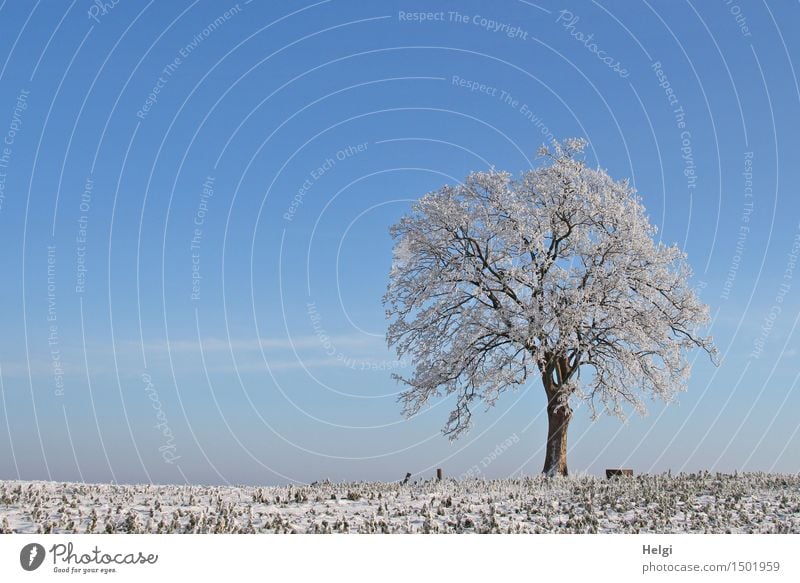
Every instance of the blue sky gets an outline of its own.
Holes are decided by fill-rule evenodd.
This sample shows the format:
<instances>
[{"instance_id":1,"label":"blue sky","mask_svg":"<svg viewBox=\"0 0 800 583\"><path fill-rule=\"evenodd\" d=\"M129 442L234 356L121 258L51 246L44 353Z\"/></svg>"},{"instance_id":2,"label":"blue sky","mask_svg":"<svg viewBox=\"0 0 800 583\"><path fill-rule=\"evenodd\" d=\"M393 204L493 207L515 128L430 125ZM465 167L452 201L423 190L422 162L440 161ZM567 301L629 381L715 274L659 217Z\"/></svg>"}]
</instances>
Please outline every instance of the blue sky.
<instances>
[{"instance_id":1,"label":"blue sky","mask_svg":"<svg viewBox=\"0 0 800 583\"><path fill-rule=\"evenodd\" d=\"M588 162L634 182L662 238L685 248L713 320L711 328L722 358L718 368L698 353L689 389L670 406L652 402L649 417L592 421L580 407L570 430L570 471L599 474L605 467L630 466L638 472L717 470L796 471L800 458L798 366L800 207L796 197L800 96L795 65L800 51L792 26L800 17L797 4L744 2L318 2L122 2L116 3L6 1L0 3L0 243L5 271L0 304L4 333L0 339L0 478L136 482L273 483L322 479L394 480L410 472L428 477L440 466L449 475L505 476L540 472L546 428L543 391L537 383L508 394L490 411L479 410L473 431L453 444L439 433L451 405L447 399L409 421L402 418L391 373L409 369L385 349L382 298L391 261L390 227L420 195L491 165L518 173L537 164L535 149L549 139L586 136Z\"/></svg>"}]
</instances>

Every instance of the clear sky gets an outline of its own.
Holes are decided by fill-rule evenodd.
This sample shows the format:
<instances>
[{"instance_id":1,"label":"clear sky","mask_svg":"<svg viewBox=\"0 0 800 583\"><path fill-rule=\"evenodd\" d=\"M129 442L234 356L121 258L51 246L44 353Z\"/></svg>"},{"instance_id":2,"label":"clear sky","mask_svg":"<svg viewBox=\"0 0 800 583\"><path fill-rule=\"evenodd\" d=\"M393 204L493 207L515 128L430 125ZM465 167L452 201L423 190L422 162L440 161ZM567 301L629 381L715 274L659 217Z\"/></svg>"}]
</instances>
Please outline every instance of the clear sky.
<instances>
[{"instance_id":1,"label":"clear sky","mask_svg":"<svg viewBox=\"0 0 800 583\"><path fill-rule=\"evenodd\" d=\"M577 135L590 140L587 161L635 184L661 237L686 249L702 299L710 305L720 367L698 353L689 387L671 406L652 402L648 417L590 419L579 406L570 431L569 467L572 473L600 474L606 467L632 467L638 472L717 470L797 471L800 466L800 393L798 389L800 209L798 200L800 113L798 74L798 3L631 1L569 2L369 2L53 1L0 0L0 247L3 260L0 351L0 478L135 482L282 483L290 480L400 480L407 471L427 477L442 466L446 474L497 477L540 472L546 428L543 390L537 382L507 395L490 411L478 410L473 431L454 443L440 433L452 402L446 399L410 420L403 419L392 374L409 368L385 349L383 296L391 260L390 227L420 195L491 165L518 173L539 163L534 154L542 142Z\"/></svg>"}]
</instances>

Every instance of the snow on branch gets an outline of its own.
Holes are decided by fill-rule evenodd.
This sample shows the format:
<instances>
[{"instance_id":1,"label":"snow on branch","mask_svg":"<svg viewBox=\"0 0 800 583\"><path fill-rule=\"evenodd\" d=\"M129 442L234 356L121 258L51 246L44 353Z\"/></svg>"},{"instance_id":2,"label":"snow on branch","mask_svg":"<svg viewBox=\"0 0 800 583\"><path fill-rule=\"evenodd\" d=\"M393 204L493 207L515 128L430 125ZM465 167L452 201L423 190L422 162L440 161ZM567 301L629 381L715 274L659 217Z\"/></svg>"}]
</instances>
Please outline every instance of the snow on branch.
<instances>
[{"instance_id":1,"label":"snow on branch","mask_svg":"<svg viewBox=\"0 0 800 583\"><path fill-rule=\"evenodd\" d=\"M391 231L395 243L394 260L384 301L390 323L386 341L402 357L411 357L416 365L411 377L395 376L408 387L402 394L405 415L413 415L433 398L456 393L456 403L444 431L454 437L470 427L471 407L477 400L491 406L504 390L540 376L549 394L565 400L573 396L620 416L625 403L643 411L642 394L668 399L685 387L689 372L686 351L697 347L715 356L712 340L698 332L708 322L708 311L689 284L691 271L680 248L655 242L656 229L649 221L639 197L625 180L616 182L604 170L588 168L580 156L587 142L575 138L539 151L546 164L517 178L503 171L474 172L460 185L445 186L422 197Z\"/></svg>"}]
</instances>

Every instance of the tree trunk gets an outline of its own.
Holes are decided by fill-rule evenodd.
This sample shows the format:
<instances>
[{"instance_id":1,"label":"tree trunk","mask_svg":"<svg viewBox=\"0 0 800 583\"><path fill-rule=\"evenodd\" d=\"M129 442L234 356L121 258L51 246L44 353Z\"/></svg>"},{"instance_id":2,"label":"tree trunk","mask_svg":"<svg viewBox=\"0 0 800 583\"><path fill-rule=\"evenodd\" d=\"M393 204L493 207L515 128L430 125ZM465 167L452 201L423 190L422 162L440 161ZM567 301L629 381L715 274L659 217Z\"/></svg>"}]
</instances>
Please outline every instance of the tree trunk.
<instances>
[{"instance_id":1,"label":"tree trunk","mask_svg":"<svg viewBox=\"0 0 800 583\"><path fill-rule=\"evenodd\" d=\"M569 422L572 417L572 411L567 402L561 402L557 393L549 393L548 398L548 404L547 408L549 424L543 473L549 476L568 476L567 461L567 433Z\"/></svg>"}]
</instances>

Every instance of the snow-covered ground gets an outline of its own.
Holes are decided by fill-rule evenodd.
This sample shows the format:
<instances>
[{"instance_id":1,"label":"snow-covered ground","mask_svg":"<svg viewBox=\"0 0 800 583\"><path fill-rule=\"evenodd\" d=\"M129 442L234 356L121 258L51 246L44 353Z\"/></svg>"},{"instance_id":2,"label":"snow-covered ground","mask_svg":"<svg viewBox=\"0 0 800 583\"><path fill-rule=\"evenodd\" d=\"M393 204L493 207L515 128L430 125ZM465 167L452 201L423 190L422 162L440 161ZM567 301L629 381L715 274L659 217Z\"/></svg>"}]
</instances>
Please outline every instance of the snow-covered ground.
<instances>
[{"instance_id":1,"label":"snow-covered ground","mask_svg":"<svg viewBox=\"0 0 800 583\"><path fill-rule=\"evenodd\" d=\"M303 486L265 487L161 486L147 485L102 485L44 482L0 482L0 532L29 533L139 532L170 533L476 533L609 532L800 533L800 475L750 474L730 475L704 473L673 476L659 475L607 480L591 477L549 478L539 477L503 480L429 481L402 485L395 483L325 483Z\"/></svg>"}]
</instances>

